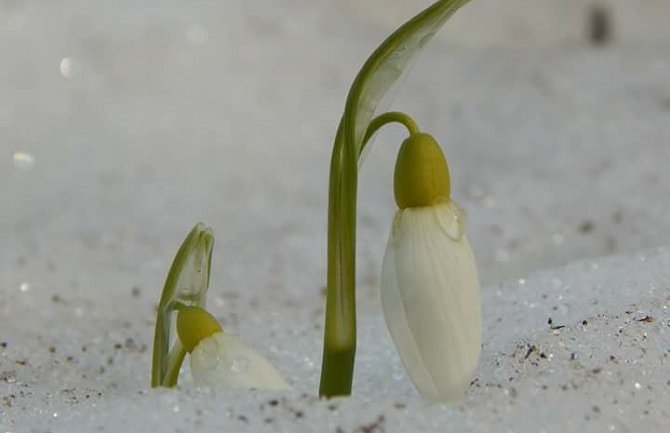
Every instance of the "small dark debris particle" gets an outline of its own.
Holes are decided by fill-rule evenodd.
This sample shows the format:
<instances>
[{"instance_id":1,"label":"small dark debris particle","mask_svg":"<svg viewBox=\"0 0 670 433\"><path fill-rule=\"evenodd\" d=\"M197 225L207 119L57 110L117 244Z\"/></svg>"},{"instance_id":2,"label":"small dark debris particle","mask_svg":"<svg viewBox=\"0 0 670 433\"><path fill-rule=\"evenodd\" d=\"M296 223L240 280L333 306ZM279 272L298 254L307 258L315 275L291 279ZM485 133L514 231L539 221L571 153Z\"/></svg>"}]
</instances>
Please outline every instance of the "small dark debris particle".
<instances>
[{"instance_id":1,"label":"small dark debris particle","mask_svg":"<svg viewBox=\"0 0 670 433\"><path fill-rule=\"evenodd\" d=\"M58 303L62 301L62 298L58 295L56 294L51 297L51 301L55 303Z\"/></svg>"},{"instance_id":2,"label":"small dark debris particle","mask_svg":"<svg viewBox=\"0 0 670 433\"><path fill-rule=\"evenodd\" d=\"M81 351L84 352L88 351L87 350L87 346L85 345L84 345L81 347Z\"/></svg>"},{"instance_id":3,"label":"small dark debris particle","mask_svg":"<svg viewBox=\"0 0 670 433\"><path fill-rule=\"evenodd\" d=\"M584 234L592 233L595 228L595 223L591 222L593 221L586 221L582 222L579 226L579 231Z\"/></svg>"},{"instance_id":4,"label":"small dark debris particle","mask_svg":"<svg viewBox=\"0 0 670 433\"><path fill-rule=\"evenodd\" d=\"M28 363L28 361L26 360L17 360L16 363L17 365L26 366Z\"/></svg>"},{"instance_id":5,"label":"small dark debris particle","mask_svg":"<svg viewBox=\"0 0 670 433\"><path fill-rule=\"evenodd\" d=\"M554 325L556 326L551 326L550 329L553 330L559 330L565 328L565 325Z\"/></svg>"},{"instance_id":6,"label":"small dark debris particle","mask_svg":"<svg viewBox=\"0 0 670 433\"><path fill-rule=\"evenodd\" d=\"M637 320L639 322L650 323L654 322L654 318L648 315L644 315L646 316L642 318Z\"/></svg>"},{"instance_id":7,"label":"small dark debris particle","mask_svg":"<svg viewBox=\"0 0 670 433\"><path fill-rule=\"evenodd\" d=\"M572 352L570 356L570 360L575 360L576 358L576 353L574 352Z\"/></svg>"},{"instance_id":8,"label":"small dark debris particle","mask_svg":"<svg viewBox=\"0 0 670 433\"><path fill-rule=\"evenodd\" d=\"M122 348L122 344L120 343L115 343L114 345L114 349L118 350Z\"/></svg>"},{"instance_id":9,"label":"small dark debris particle","mask_svg":"<svg viewBox=\"0 0 670 433\"><path fill-rule=\"evenodd\" d=\"M279 403L279 401L275 399L273 399L269 401L268 402L269 405L274 407L278 405Z\"/></svg>"},{"instance_id":10,"label":"small dark debris particle","mask_svg":"<svg viewBox=\"0 0 670 433\"><path fill-rule=\"evenodd\" d=\"M124 345L127 350L132 350L130 351L137 349L137 346L135 342L132 338L128 337L130 338L126 338Z\"/></svg>"},{"instance_id":11,"label":"small dark debris particle","mask_svg":"<svg viewBox=\"0 0 670 433\"><path fill-rule=\"evenodd\" d=\"M616 359L617 358L613 355L610 355L609 358L610 361L615 361Z\"/></svg>"},{"instance_id":12,"label":"small dark debris particle","mask_svg":"<svg viewBox=\"0 0 670 433\"><path fill-rule=\"evenodd\" d=\"M131 293L133 297L139 297L141 293L141 291L140 287L136 286L135 286L131 288Z\"/></svg>"},{"instance_id":13,"label":"small dark debris particle","mask_svg":"<svg viewBox=\"0 0 670 433\"><path fill-rule=\"evenodd\" d=\"M547 355L543 352L540 353L540 358L546 359L547 357Z\"/></svg>"},{"instance_id":14,"label":"small dark debris particle","mask_svg":"<svg viewBox=\"0 0 670 433\"><path fill-rule=\"evenodd\" d=\"M329 403L328 408L330 411L334 411L337 410L338 406L339 405L334 404L330 404Z\"/></svg>"},{"instance_id":15,"label":"small dark debris particle","mask_svg":"<svg viewBox=\"0 0 670 433\"><path fill-rule=\"evenodd\" d=\"M340 428L342 427L337 427L336 429L336 433L345 433L344 429Z\"/></svg>"},{"instance_id":16,"label":"small dark debris particle","mask_svg":"<svg viewBox=\"0 0 670 433\"><path fill-rule=\"evenodd\" d=\"M609 10L601 5L593 5L588 12L588 34L590 42L594 45L604 45L610 41L612 36L611 33L611 22Z\"/></svg>"},{"instance_id":17,"label":"small dark debris particle","mask_svg":"<svg viewBox=\"0 0 670 433\"><path fill-rule=\"evenodd\" d=\"M264 419L264 423L266 424L270 424L274 422L274 418L272 417L268 417Z\"/></svg>"},{"instance_id":18,"label":"small dark debris particle","mask_svg":"<svg viewBox=\"0 0 670 433\"><path fill-rule=\"evenodd\" d=\"M48 350L50 353L54 353L56 352L56 348L54 346L50 346L48 349Z\"/></svg>"},{"instance_id":19,"label":"small dark debris particle","mask_svg":"<svg viewBox=\"0 0 670 433\"><path fill-rule=\"evenodd\" d=\"M602 370L603 369L599 367L595 367L597 368L592 369L592 373L597 374L601 372Z\"/></svg>"},{"instance_id":20,"label":"small dark debris particle","mask_svg":"<svg viewBox=\"0 0 670 433\"><path fill-rule=\"evenodd\" d=\"M0 347L5 348L7 348L8 344L7 342L0 342Z\"/></svg>"},{"instance_id":21,"label":"small dark debris particle","mask_svg":"<svg viewBox=\"0 0 670 433\"><path fill-rule=\"evenodd\" d=\"M74 359L74 357L72 356L67 356L66 359L67 362L72 362Z\"/></svg>"},{"instance_id":22,"label":"small dark debris particle","mask_svg":"<svg viewBox=\"0 0 670 433\"><path fill-rule=\"evenodd\" d=\"M600 413L600 409L597 405L593 405L592 408L593 412L598 413Z\"/></svg>"},{"instance_id":23,"label":"small dark debris particle","mask_svg":"<svg viewBox=\"0 0 670 433\"><path fill-rule=\"evenodd\" d=\"M236 418L241 422L248 423L249 421L247 417L243 415L240 415Z\"/></svg>"},{"instance_id":24,"label":"small dark debris particle","mask_svg":"<svg viewBox=\"0 0 670 433\"><path fill-rule=\"evenodd\" d=\"M546 390L548 389L548 386L545 384L544 383L541 387L541 389Z\"/></svg>"},{"instance_id":25,"label":"small dark debris particle","mask_svg":"<svg viewBox=\"0 0 670 433\"><path fill-rule=\"evenodd\" d=\"M406 408L406 404L401 402L397 402L393 404L396 409L404 409Z\"/></svg>"},{"instance_id":26,"label":"small dark debris particle","mask_svg":"<svg viewBox=\"0 0 670 433\"><path fill-rule=\"evenodd\" d=\"M369 424L360 426L357 430L357 432L364 433L381 433L385 431L384 425L385 423L385 415L380 415L376 420Z\"/></svg>"},{"instance_id":27,"label":"small dark debris particle","mask_svg":"<svg viewBox=\"0 0 670 433\"><path fill-rule=\"evenodd\" d=\"M524 359L528 359L530 357L531 353L537 349L535 345L530 345L524 357Z\"/></svg>"},{"instance_id":28,"label":"small dark debris particle","mask_svg":"<svg viewBox=\"0 0 670 433\"><path fill-rule=\"evenodd\" d=\"M550 316L547 321L547 324L551 325L553 324L553 320Z\"/></svg>"},{"instance_id":29,"label":"small dark debris particle","mask_svg":"<svg viewBox=\"0 0 670 433\"><path fill-rule=\"evenodd\" d=\"M303 418L304 416L304 412L299 410L297 411L295 411L294 416L297 418Z\"/></svg>"},{"instance_id":30,"label":"small dark debris particle","mask_svg":"<svg viewBox=\"0 0 670 433\"><path fill-rule=\"evenodd\" d=\"M588 324L587 320L583 320L582 323L583 326L586 326Z\"/></svg>"}]
</instances>

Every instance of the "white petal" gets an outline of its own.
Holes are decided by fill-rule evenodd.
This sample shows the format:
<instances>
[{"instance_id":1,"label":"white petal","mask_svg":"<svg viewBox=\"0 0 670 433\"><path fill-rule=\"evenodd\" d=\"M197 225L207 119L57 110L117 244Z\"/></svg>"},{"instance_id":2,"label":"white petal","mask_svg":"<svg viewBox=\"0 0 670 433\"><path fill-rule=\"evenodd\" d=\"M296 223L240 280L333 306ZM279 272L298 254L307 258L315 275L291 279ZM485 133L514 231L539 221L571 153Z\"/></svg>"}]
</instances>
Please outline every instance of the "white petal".
<instances>
[{"instance_id":1,"label":"white petal","mask_svg":"<svg viewBox=\"0 0 670 433\"><path fill-rule=\"evenodd\" d=\"M410 378L421 395L432 400L446 401L459 399L463 397L475 373L481 348L481 313L478 275L473 255L466 237L462 233L462 218L455 203L444 203L436 206L401 210L397 212L382 267L382 305L387 325Z\"/></svg>"},{"instance_id":2,"label":"white petal","mask_svg":"<svg viewBox=\"0 0 670 433\"><path fill-rule=\"evenodd\" d=\"M241 342L235 337L227 333L217 332L209 337L205 338L195 347L190 356L190 366L195 385L202 386L240 388L249 388L273 390L287 389L288 385L280 373L261 355L257 351Z\"/></svg>"}]
</instances>

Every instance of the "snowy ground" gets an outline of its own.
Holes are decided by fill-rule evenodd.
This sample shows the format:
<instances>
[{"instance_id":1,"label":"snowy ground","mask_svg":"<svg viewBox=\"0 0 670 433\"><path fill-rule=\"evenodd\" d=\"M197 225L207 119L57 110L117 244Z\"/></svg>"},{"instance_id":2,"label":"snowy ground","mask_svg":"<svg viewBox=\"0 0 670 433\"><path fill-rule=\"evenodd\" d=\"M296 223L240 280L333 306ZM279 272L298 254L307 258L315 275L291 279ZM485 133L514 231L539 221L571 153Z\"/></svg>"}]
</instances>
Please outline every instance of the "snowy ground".
<instances>
[{"instance_id":1,"label":"snowy ground","mask_svg":"<svg viewBox=\"0 0 670 433\"><path fill-rule=\"evenodd\" d=\"M567 25L536 29L549 10L537 6L517 16L484 0L470 4L416 64L392 108L408 112L443 144L452 171L455 198L468 213L468 231L484 283L485 338L480 370L466 401L456 406L428 405L417 397L405 377L384 326L378 301L378 276L393 209L390 175L402 131L392 128L381 133L364 165L359 185L359 348L353 399L317 401L325 272L325 216L330 145L350 82L368 53L410 9L396 0L379 15L356 2L330 0L159 2L118 1L101 7L85 0L56 2L0 1L0 197L0 432L180 431L461 432L667 431L670 427L670 174L670 36L653 23L670 13L665 4L648 0L633 19L622 1L602 1L615 7L612 43L594 48L583 36L582 22L572 13L555 11ZM185 373L180 389L156 391L148 387L154 311L167 268L179 243L196 221L205 221L217 233L209 305L225 327L267 354L293 383L294 391L284 394L196 390ZM518 39L517 22L531 37Z\"/></svg>"}]
</instances>

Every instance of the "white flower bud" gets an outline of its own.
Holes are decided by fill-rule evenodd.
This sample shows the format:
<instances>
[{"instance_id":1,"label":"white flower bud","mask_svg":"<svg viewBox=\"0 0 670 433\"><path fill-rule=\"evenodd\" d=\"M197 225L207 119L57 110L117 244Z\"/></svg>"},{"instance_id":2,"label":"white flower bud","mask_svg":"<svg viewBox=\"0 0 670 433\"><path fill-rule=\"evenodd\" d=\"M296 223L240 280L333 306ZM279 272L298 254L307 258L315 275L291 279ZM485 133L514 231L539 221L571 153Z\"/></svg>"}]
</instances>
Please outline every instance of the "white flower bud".
<instances>
[{"instance_id":1,"label":"white flower bud","mask_svg":"<svg viewBox=\"0 0 670 433\"><path fill-rule=\"evenodd\" d=\"M194 382L198 386L205 386L273 390L281 390L290 388L281 374L274 368L271 363L255 350L239 341L236 337L224 332L218 332L201 340L191 353L190 358L190 366Z\"/></svg>"},{"instance_id":2,"label":"white flower bud","mask_svg":"<svg viewBox=\"0 0 670 433\"><path fill-rule=\"evenodd\" d=\"M451 401L463 398L476 371L481 345L481 314L478 273L470 246L463 232L464 220L458 206L451 201L444 201L431 206L411 207L397 211L382 266L381 297L386 323L410 378L419 393L425 398L436 401Z\"/></svg>"},{"instance_id":3,"label":"white flower bud","mask_svg":"<svg viewBox=\"0 0 670 433\"><path fill-rule=\"evenodd\" d=\"M280 373L262 355L252 348L239 341L236 337L224 332L219 324L213 316L203 309L198 307L182 307L179 312L177 319L177 330L180 340L190 355L190 365L194 383L198 386L202 386L275 390L288 389L288 385Z\"/></svg>"}]
</instances>

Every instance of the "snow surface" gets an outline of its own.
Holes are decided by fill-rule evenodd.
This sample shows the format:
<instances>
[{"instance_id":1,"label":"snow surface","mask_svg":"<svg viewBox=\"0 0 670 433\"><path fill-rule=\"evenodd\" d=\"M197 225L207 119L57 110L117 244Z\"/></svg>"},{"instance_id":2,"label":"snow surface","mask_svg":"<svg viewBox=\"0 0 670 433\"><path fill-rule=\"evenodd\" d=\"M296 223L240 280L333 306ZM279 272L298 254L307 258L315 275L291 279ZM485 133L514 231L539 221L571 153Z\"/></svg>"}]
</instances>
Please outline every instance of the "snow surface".
<instances>
[{"instance_id":1,"label":"snow surface","mask_svg":"<svg viewBox=\"0 0 670 433\"><path fill-rule=\"evenodd\" d=\"M350 82L370 51L389 33L391 16L407 17L404 5L376 18L369 10L345 1L119 1L102 5L81 0L0 2L0 234L0 432L286 431L343 432L664 432L670 430L670 215L668 205L670 150L670 36L643 21L617 19L614 42L601 48L588 45L574 21L569 37L550 26L537 44L517 43L513 32L496 45L501 29L514 29L522 18L474 3L452 20L461 37L450 40L446 31L416 64L392 108L408 112L443 144L452 171L454 195L468 215L468 231L484 284L484 346L479 372L465 402L456 406L431 405L418 398L407 380L384 325L378 298L379 270L393 211L391 176L396 148L404 137L399 127L382 131L360 177L358 249L359 343L353 398L317 400L324 300L327 185L331 142ZM167 269L181 240L197 220L212 226L216 235L209 307L227 329L266 354L293 384L291 393L194 389L186 367L178 390L153 390L148 387L155 308ZM649 2L636 13L653 21L670 14L665 3ZM537 28L526 11L526 29Z\"/></svg>"}]
</instances>

